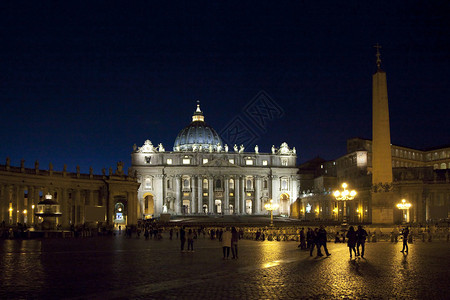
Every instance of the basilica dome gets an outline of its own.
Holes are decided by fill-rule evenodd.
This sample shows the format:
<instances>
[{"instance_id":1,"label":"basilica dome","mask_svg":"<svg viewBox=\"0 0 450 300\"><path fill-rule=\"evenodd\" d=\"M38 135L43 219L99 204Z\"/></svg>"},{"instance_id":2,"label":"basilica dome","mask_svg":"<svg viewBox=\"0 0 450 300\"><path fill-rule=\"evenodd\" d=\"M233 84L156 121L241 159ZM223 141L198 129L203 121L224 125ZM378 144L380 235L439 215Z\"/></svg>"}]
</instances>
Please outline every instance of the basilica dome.
<instances>
[{"instance_id":1,"label":"basilica dome","mask_svg":"<svg viewBox=\"0 0 450 300\"><path fill-rule=\"evenodd\" d=\"M204 117L199 104L197 104L197 108L192 117L192 122L186 127L180 131L175 141L174 146L174 151L206 151L211 148L216 151L218 147L222 148L222 141L217 132L204 121Z\"/></svg>"}]
</instances>

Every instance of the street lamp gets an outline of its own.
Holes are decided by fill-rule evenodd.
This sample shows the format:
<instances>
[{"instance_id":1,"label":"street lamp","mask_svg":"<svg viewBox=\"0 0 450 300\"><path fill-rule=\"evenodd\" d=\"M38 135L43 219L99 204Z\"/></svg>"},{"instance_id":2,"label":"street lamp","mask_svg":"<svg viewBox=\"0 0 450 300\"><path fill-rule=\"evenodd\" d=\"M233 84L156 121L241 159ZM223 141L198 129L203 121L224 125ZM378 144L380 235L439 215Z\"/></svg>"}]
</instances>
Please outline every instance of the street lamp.
<instances>
[{"instance_id":1,"label":"street lamp","mask_svg":"<svg viewBox=\"0 0 450 300\"><path fill-rule=\"evenodd\" d=\"M349 190L345 189L348 187L347 183L343 183L342 186L343 190L342 191L336 190L333 194L336 200L339 201L343 201L344 205L344 212L343 221L342 225L347 225L346 212L346 201L351 200L353 200L357 194L358 193L354 190L349 191Z\"/></svg>"},{"instance_id":2,"label":"street lamp","mask_svg":"<svg viewBox=\"0 0 450 300\"><path fill-rule=\"evenodd\" d=\"M398 203L397 206L398 209L402 210L402 215L403 219L402 221L408 222L407 218L409 209L412 205L411 203L405 201L407 200L403 199L402 198L401 203Z\"/></svg>"},{"instance_id":3,"label":"street lamp","mask_svg":"<svg viewBox=\"0 0 450 300\"><path fill-rule=\"evenodd\" d=\"M270 217L271 215L270 223L271 228L273 225L273 210L274 210L278 209L279 205L275 203L274 204L272 199L268 202L270 203L266 203L264 206L266 210L270 211Z\"/></svg>"}]
</instances>

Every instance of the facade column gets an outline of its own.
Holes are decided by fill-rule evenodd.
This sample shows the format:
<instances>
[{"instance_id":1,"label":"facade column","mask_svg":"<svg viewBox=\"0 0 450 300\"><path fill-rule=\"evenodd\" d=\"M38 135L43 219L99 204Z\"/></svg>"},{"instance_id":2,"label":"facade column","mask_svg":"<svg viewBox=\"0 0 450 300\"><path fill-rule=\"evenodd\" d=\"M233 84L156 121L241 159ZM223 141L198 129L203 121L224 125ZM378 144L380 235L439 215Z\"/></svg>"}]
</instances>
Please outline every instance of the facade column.
<instances>
[{"instance_id":1,"label":"facade column","mask_svg":"<svg viewBox=\"0 0 450 300\"><path fill-rule=\"evenodd\" d=\"M182 206L181 199L181 177L180 175L176 175L175 178L175 189L176 193L175 208L175 214L180 215L181 213L181 204Z\"/></svg>"},{"instance_id":2,"label":"facade column","mask_svg":"<svg viewBox=\"0 0 450 300\"><path fill-rule=\"evenodd\" d=\"M224 176L224 213L226 214L230 214L229 199L229 180L230 180L229 176Z\"/></svg>"},{"instance_id":3,"label":"facade column","mask_svg":"<svg viewBox=\"0 0 450 300\"><path fill-rule=\"evenodd\" d=\"M259 176L255 176L255 206L254 213L256 214L260 214L261 212L261 177Z\"/></svg>"},{"instance_id":4,"label":"facade column","mask_svg":"<svg viewBox=\"0 0 450 300\"><path fill-rule=\"evenodd\" d=\"M127 217L127 225L136 225L137 223L137 206L135 194L134 192L127 192L127 202L128 206Z\"/></svg>"},{"instance_id":5,"label":"facade column","mask_svg":"<svg viewBox=\"0 0 450 300\"><path fill-rule=\"evenodd\" d=\"M156 192L154 196L154 216L158 216L163 212L164 194L164 180L165 176L163 174L159 174L154 178L156 178L156 182L154 182L156 189L154 189Z\"/></svg>"},{"instance_id":6,"label":"facade column","mask_svg":"<svg viewBox=\"0 0 450 300\"><path fill-rule=\"evenodd\" d=\"M235 176L235 182L234 195L235 199L234 208L235 213L239 215L240 213L239 203L240 199L240 176Z\"/></svg>"},{"instance_id":7,"label":"facade column","mask_svg":"<svg viewBox=\"0 0 450 300\"><path fill-rule=\"evenodd\" d=\"M216 213L214 206L214 191L213 189L214 179L211 175L208 179L208 195L209 199L208 210L209 213Z\"/></svg>"},{"instance_id":8,"label":"facade column","mask_svg":"<svg viewBox=\"0 0 450 300\"><path fill-rule=\"evenodd\" d=\"M197 176L195 175L194 174L191 178L191 208L190 213L193 214L197 213L197 203L198 205L197 196L198 196L197 189Z\"/></svg>"},{"instance_id":9,"label":"facade column","mask_svg":"<svg viewBox=\"0 0 450 300\"><path fill-rule=\"evenodd\" d=\"M202 176L199 176L197 177L198 181L198 207L198 213L203 213L203 180Z\"/></svg>"},{"instance_id":10,"label":"facade column","mask_svg":"<svg viewBox=\"0 0 450 300\"><path fill-rule=\"evenodd\" d=\"M278 196L279 192L279 181L278 183L279 177L275 175L273 175L269 178L271 178L271 198L273 201L273 203L275 203L279 205L280 208L280 200ZM276 213L279 214L279 208L278 208Z\"/></svg>"},{"instance_id":11,"label":"facade column","mask_svg":"<svg viewBox=\"0 0 450 300\"><path fill-rule=\"evenodd\" d=\"M246 199L245 188L245 176L241 176L240 181L241 181L240 188L241 188L240 192L240 196L239 203L241 214L246 214L245 199Z\"/></svg>"}]
</instances>

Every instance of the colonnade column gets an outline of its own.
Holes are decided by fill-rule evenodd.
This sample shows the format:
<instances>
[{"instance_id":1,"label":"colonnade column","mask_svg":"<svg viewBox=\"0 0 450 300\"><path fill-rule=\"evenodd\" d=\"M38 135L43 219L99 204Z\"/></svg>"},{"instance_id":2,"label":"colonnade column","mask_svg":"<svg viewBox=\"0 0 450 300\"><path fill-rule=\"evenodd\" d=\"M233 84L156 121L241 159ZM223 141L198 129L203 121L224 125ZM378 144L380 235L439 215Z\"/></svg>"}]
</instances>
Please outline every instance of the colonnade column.
<instances>
[{"instance_id":1,"label":"colonnade column","mask_svg":"<svg viewBox=\"0 0 450 300\"><path fill-rule=\"evenodd\" d=\"M216 213L214 206L213 187L214 181L212 176L208 178L208 193L209 201L208 208L208 212L212 213Z\"/></svg>"},{"instance_id":2,"label":"colonnade column","mask_svg":"<svg viewBox=\"0 0 450 300\"><path fill-rule=\"evenodd\" d=\"M197 204L198 209L198 213L202 213L203 211L203 191L202 180L203 182L202 176L197 176L198 192L198 206Z\"/></svg>"},{"instance_id":3,"label":"colonnade column","mask_svg":"<svg viewBox=\"0 0 450 300\"><path fill-rule=\"evenodd\" d=\"M15 224L18 222L17 207L18 192L18 188L17 186L13 186L12 191L12 212L12 223L10 224Z\"/></svg>"},{"instance_id":4,"label":"colonnade column","mask_svg":"<svg viewBox=\"0 0 450 300\"><path fill-rule=\"evenodd\" d=\"M197 176L195 175L191 177L191 208L190 213L197 213L197 197L198 195L197 190L197 186L196 182L197 180Z\"/></svg>"},{"instance_id":5,"label":"colonnade column","mask_svg":"<svg viewBox=\"0 0 450 300\"><path fill-rule=\"evenodd\" d=\"M237 176L235 178L235 186L234 190L235 194L234 195L235 199L235 203L234 208L236 214L240 214L240 209L239 205L240 197L240 178L241 177Z\"/></svg>"},{"instance_id":6,"label":"colonnade column","mask_svg":"<svg viewBox=\"0 0 450 300\"><path fill-rule=\"evenodd\" d=\"M246 196L245 191L245 176L241 176L240 181L241 182L240 185L241 190L240 191L240 197L239 202L240 210L242 214L246 214L245 201Z\"/></svg>"},{"instance_id":7,"label":"colonnade column","mask_svg":"<svg viewBox=\"0 0 450 300\"><path fill-rule=\"evenodd\" d=\"M110 225L114 225L114 198L113 193L110 189L107 201L107 214L108 212L107 219L107 223ZM76 197L75 195L74 203L75 211L75 215L73 223L76 224L77 202ZM77 194L77 191L75 191L75 194Z\"/></svg>"},{"instance_id":8,"label":"colonnade column","mask_svg":"<svg viewBox=\"0 0 450 300\"><path fill-rule=\"evenodd\" d=\"M68 207L68 201L69 201L68 197L68 193L67 189L61 189L61 195L59 203L60 204L62 216L61 217L61 224L63 227L64 228L68 228L69 226L69 219L70 219Z\"/></svg>"},{"instance_id":9,"label":"colonnade column","mask_svg":"<svg viewBox=\"0 0 450 300\"><path fill-rule=\"evenodd\" d=\"M1 194L0 203L0 222L3 221L5 221L5 223L8 223L9 215L9 199L7 196L8 186L4 185L1 185L0 188L0 196Z\"/></svg>"},{"instance_id":10,"label":"colonnade column","mask_svg":"<svg viewBox=\"0 0 450 300\"><path fill-rule=\"evenodd\" d=\"M182 214L181 213L181 177L180 175L176 175L175 178L175 188L176 192L175 209L175 213L178 215Z\"/></svg>"},{"instance_id":11,"label":"colonnade column","mask_svg":"<svg viewBox=\"0 0 450 300\"><path fill-rule=\"evenodd\" d=\"M226 214L230 214L229 199L229 178L230 177L226 176L224 178L224 194L225 192L224 199L224 213Z\"/></svg>"},{"instance_id":12,"label":"colonnade column","mask_svg":"<svg viewBox=\"0 0 450 300\"><path fill-rule=\"evenodd\" d=\"M259 176L255 176L255 206L254 213L256 214L260 214L261 212L261 198L260 194L261 188L261 177Z\"/></svg>"}]
</instances>

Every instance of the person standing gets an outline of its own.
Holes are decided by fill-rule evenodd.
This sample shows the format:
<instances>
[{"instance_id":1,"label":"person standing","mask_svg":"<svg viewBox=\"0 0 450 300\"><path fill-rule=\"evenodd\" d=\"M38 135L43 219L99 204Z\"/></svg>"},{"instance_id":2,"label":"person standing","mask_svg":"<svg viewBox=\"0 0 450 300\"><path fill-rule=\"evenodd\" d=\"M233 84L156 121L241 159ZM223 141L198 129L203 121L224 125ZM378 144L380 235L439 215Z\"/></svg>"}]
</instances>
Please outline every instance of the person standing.
<instances>
[{"instance_id":1,"label":"person standing","mask_svg":"<svg viewBox=\"0 0 450 300\"><path fill-rule=\"evenodd\" d=\"M184 247L186 239L185 234L186 236L185 228L183 225L180 229L179 233L180 237L180 247L182 252L184 252Z\"/></svg>"},{"instance_id":2,"label":"person standing","mask_svg":"<svg viewBox=\"0 0 450 300\"><path fill-rule=\"evenodd\" d=\"M403 239L403 247L401 252L403 252L404 254L404 252L408 253L408 243L409 228L408 226L403 229L401 235L402 233ZM406 252L405 250L406 248Z\"/></svg>"},{"instance_id":3,"label":"person standing","mask_svg":"<svg viewBox=\"0 0 450 300\"><path fill-rule=\"evenodd\" d=\"M328 252L327 245L327 232L324 227L324 225L321 225L319 230L318 233L319 250L320 252L320 247L323 247L324 250L326 255L328 256L332 255Z\"/></svg>"},{"instance_id":4,"label":"person standing","mask_svg":"<svg viewBox=\"0 0 450 300\"><path fill-rule=\"evenodd\" d=\"M232 227L231 234L231 243L232 259L238 259L238 246L239 234L235 227Z\"/></svg>"},{"instance_id":5,"label":"person standing","mask_svg":"<svg viewBox=\"0 0 450 300\"><path fill-rule=\"evenodd\" d=\"M348 231L346 236L347 238L347 244L349 248L350 256L351 259L352 257L352 249L356 258L356 249L355 249L357 237L356 235L356 231L355 231L353 226L350 226L349 231Z\"/></svg>"},{"instance_id":6,"label":"person standing","mask_svg":"<svg viewBox=\"0 0 450 300\"><path fill-rule=\"evenodd\" d=\"M223 255L223 259L228 259L229 257L230 252L232 235L229 229L229 227L227 227L225 231L222 235L222 241Z\"/></svg>"},{"instance_id":7,"label":"person standing","mask_svg":"<svg viewBox=\"0 0 450 300\"><path fill-rule=\"evenodd\" d=\"M194 242L194 233L192 229L189 229L187 237L188 245L188 251L190 251L194 252L193 246Z\"/></svg>"},{"instance_id":8,"label":"person standing","mask_svg":"<svg viewBox=\"0 0 450 300\"><path fill-rule=\"evenodd\" d=\"M356 232L357 238L357 248L356 246L357 252L357 256L359 256L361 254L361 257L364 258L365 248L365 241L367 236L368 236L367 232L363 229L361 225L358 225L358 228ZM361 247L361 253L360 251L360 245Z\"/></svg>"}]
</instances>

